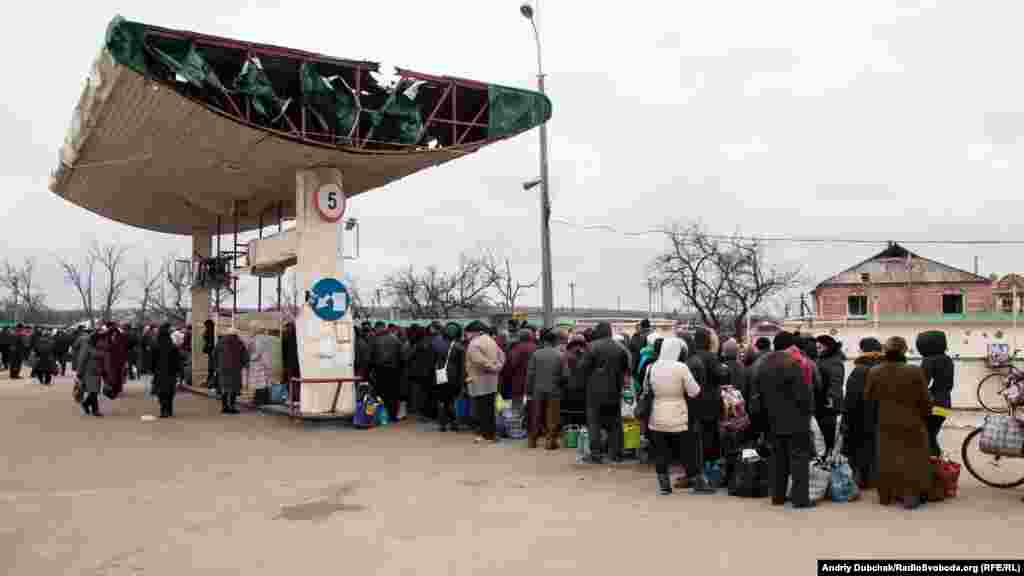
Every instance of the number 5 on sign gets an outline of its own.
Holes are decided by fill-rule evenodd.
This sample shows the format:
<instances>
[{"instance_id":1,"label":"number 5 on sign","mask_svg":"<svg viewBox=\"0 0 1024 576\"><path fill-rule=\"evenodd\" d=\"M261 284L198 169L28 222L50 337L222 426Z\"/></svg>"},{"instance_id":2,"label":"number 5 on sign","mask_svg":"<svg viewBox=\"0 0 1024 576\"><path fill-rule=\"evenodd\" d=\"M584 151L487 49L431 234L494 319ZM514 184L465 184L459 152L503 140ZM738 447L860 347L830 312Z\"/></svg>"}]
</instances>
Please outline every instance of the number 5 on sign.
<instances>
[{"instance_id":1,"label":"number 5 on sign","mask_svg":"<svg viewBox=\"0 0 1024 576\"><path fill-rule=\"evenodd\" d=\"M338 185L332 183L328 183L320 187L317 192L315 199L316 207L323 219L329 222L336 222L341 219L344 214L346 201L346 197Z\"/></svg>"}]
</instances>

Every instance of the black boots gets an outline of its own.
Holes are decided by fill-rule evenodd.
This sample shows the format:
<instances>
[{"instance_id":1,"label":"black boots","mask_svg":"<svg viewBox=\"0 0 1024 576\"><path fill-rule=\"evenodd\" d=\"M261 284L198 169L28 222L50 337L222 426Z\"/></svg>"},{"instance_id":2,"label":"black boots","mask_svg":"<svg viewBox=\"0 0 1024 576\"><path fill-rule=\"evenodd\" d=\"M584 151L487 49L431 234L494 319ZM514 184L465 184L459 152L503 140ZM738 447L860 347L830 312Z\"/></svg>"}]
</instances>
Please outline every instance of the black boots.
<instances>
[{"instance_id":1,"label":"black boots","mask_svg":"<svg viewBox=\"0 0 1024 576\"><path fill-rule=\"evenodd\" d=\"M713 494L717 491L715 489L703 474L698 474L693 480L690 490L691 495L692 494L704 495Z\"/></svg>"},{"instance_id":2,"label":"black boots","mask_svg":"<svg viewBox=\"0 0 1024 576\"><path fill-rule=\"evenodd\" d=\"M672 490L671 479L668 474L657 474L658 490L658 495L672 495Z\"/></svg>"}]
</instances>

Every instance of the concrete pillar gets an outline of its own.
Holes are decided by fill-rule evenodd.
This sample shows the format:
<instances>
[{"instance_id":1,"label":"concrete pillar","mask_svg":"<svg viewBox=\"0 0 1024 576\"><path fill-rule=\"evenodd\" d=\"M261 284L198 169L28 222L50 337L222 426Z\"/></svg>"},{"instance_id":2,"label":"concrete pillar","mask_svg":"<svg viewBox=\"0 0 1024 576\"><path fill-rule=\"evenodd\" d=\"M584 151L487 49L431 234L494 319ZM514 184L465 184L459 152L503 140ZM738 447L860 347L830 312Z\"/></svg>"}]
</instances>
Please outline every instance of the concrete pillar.
<instances>
[{"instance_id":1,"label":"concrete pillar","mask_svg":"<svg viewBox=\"0 0 1024 576\"><path fill-rule=\"evenodd\" d=\"M193 286L191 290L192 361L192 381L194 386L200 386L206 380L208 371L208 358L203 352L203 337L205 321L210 318L210 307L211 297L210 290ZM209 230L194 230L192 237L192 254L207 258L211 256L212 248L212 236Z\"/></svg>"},{"instance_id":2,"label":"concrete pillar","mask_svg":"<svg viewBox=\"0 0 1024 576\"><path fill-rule=\"evenodd\" d=\"M343 276L343 262L341 223L327 221L316 208L316 195L321 186L333 184L344 190L341 171L333 168L318 168L296 172L296 204L297 262L295 271L300 300L321 278L332 278L340 280ZM337 322L325 322L316 317L306 303L302 301L296 321L300 366L303 379L351 378L354 374L354 351L352 313L350 306L343 319ZM300 409L302 413L315 414L336 410L345 413L342 405L345 399L352 395L352 383L347 383L339 394L335 384L310 384L301 386Z\"/></svg>"}]
</instances>

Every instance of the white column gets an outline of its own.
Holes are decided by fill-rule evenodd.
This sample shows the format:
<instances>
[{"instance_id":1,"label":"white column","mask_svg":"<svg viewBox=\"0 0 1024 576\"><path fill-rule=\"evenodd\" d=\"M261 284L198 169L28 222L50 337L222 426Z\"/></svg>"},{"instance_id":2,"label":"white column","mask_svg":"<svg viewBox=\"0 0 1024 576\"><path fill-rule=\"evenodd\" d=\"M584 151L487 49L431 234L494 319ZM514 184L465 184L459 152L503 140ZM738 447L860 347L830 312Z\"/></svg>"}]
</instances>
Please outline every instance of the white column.
<instances>
[{"instance_id":1,"label":"white column","mask_svg":"<svg viewBox=\"0 0 1024 576\"><path fill-rule=\"evenodd\" d=\"M327 221L316 208L316 195L321 186L333 184L344 190L341 171L333 168L317 168L296 172L296 205L297 261L295 272L300 301L317 281L324 278L343 279L343 262L341 223ZM351 306L342 320L335 322L322 322L305 302L300 302L300 310L296 322L300 366L303 379L350 378L354 375L354 348ZM341 411L345 398L352 393L352 384L348 383L338 395L335 384L306 384L301 387L300 412L311 414L324 413L337 409Z\"/></svg>"}]
</instances>

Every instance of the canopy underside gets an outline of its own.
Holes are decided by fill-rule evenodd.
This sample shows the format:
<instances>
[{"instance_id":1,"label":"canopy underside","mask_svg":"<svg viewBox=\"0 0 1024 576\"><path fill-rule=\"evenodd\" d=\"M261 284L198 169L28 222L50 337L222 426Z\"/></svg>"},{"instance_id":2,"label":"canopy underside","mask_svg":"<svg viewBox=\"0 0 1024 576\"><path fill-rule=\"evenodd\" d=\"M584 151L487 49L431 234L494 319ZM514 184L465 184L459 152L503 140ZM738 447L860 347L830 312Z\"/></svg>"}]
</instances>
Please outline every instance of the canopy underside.
<instances>
[{"instance_id":1,"label":"canopy underside","mask_svg":"<svg viewBox=\"0 0 1024 576\"><path fill-rule=\"evenodd\" d=\"M489 123L466 122L456 115L453 82L449 91L429 85L420 92L423 102L407 99L421 123L398 125L418 127L416 142L372 145L374 137L382 134L389 114L408 114L408 109L394 113L390 108L356 111L372 120L379 114L381 131L360 133L357 126L345 141L331 125L331 140L321 143L305 131L306 116L300 113L302 132L295 130L296 122L282 116L276 122L292 124L292 129L268 127L271 121L249 121L247 108L243 118L219 107L216 103L246 97L244 92L221 91L218 98L192 96L188 86L139 68L121 49L111 52L109 43L96 60L61 151L59 165L51 176L50 189L67 200L114 221L159 232L188 235L198 230L213 231L220 222L222 232L231 231L237 221L240 232L275 222L278 215L291 219L295 213L295 179L297 170L329 165L342 171L345 194L350 197L473 152L486 145L528 129L550 117L550 104L543 95L489 85L482 84L483 103L474 118L490 113ZM433 123L443 106L451 106L450 135ZM420 141L432 137L442 140L440 147L425 148ZM305 100L299 109L314 117L315 108ZM199 51L197 40L189 40L190 51ZM326 83L306 82L322 92ZM115 18L112 29L128 26Z\"/></svg>"}]
</instances>

